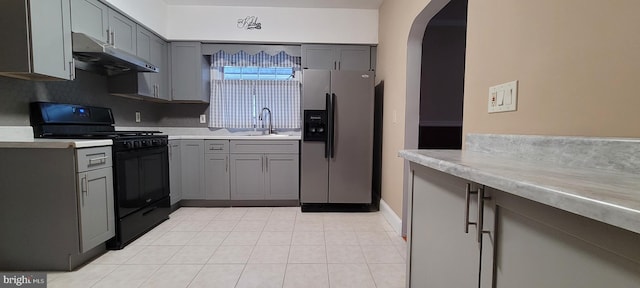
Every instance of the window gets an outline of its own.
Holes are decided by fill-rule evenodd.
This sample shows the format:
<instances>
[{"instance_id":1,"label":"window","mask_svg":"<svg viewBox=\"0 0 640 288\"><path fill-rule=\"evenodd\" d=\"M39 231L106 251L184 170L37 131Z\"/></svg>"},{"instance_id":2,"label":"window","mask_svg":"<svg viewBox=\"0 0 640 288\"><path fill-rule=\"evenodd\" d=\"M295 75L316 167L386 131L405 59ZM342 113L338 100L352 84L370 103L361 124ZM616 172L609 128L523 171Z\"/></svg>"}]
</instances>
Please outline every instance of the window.
<instances>
[{"instance_id":1,"label":"window","mask_svg":"<svg viewBox=\"0 0 640 288\"><path fill-rule=\"evenodd\" d=\"M265 107L271 110L274 129L300 129L300 86L299 75L301 58L289 55L282 51L272 56L263 51L256 54L249 54L243 51L231 55L222 50L212 55L211 75L210 128L258 128L268 123L258 121L260 111Z\"/></svg>"}]
</instances>

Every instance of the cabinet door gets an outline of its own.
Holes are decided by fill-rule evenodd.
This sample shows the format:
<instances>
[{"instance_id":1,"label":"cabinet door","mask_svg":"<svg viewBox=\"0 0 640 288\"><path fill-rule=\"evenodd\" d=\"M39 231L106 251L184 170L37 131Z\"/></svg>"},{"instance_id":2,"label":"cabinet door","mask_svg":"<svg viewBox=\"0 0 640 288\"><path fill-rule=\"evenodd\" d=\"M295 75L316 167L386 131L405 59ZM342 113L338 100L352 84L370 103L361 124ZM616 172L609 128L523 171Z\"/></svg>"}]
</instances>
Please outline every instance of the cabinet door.
<instances>
[{"instance_id":1,"label":"cabinet door","mask_svg":"<svg viewBox=\"0 0 640 288\"><path fill-rule=\"evenodd\" d=\"M204 87L208 87L210 80L208 76L210 67L202 54L200 42L171 42L171 72L172 100L176 101L191 102L209 102L209 90Z\"/></svg>"},{"instance_id":2,"label":"cabinet door","mask_svg":"<svg viewBox=\"0 0 640 288\"><path fill-rule=\"evenodd\" d=\"M265 157L266 164L265 171L265 185L266 199L271 200L292 200L299 199L299 155L275 154L266 154Z\"/></svg>"},{"instance_id":3,"label":"cabinet door","mask_svg":"<svg viewBox=\"0 0 640 288\"><path fill-rule=\"evenodd\" d=\"M264 186L265 160L262 154L231 154L231 200L261 200L265 199Z\"/></svg>"},{"instance_id":4,"label":"cabinet door","mask_svg":"<svg viewBox=\"0 0 640 288\"><path fill-rule=\"evenodd\" d=\"M109 16L109 8L97 0L71 0L72 26L72 32L83 33L104 42L108 42Z\"/></svg>"},{"instance_id":5,"label":"cabinet door","mask_svg":"<svg viewBox=\"0 0 640 288\"><path fill-rule=\"evenodd\" d=\"M81 252L85 252L103 243L115 235L113 187L112 168L104 168L80 173L78 173L78 191L80 222Z\"/></svg>"},{"instance_id":6,"label":"cabinet door","mask_svg":"<svg viewBox=\"0 0 640 288\"><path fill-rule=\"evenodd\" d=\"M229 154L205 154L205 181L206 199L215 200L227 200L231 199L230 194L229 161Z\"/></svg>"},{"instance_id":7,"label":"cabinet door","mask_svg":"<svg viewBox=\"0 0 640 288\"><path fill-rule=\"evenodd\" d=\"M465 288L478 287L479 278L479 246L476 240L476 231L474 227L469 227L469 233L465 233L465 190L467 182L462 179L412 163L411 168L413 172L412 178L413 188L410 197L409 241L410 251L408 279L410 287L420 288L425 287L454 287ZM477 205L477 201L472 201L470 207L470 221L476 221L477 209L472 209Z\"/></svg>"},{"instance_id":8,"label":"cabinet door","mask_svg":"<svg viewBox=\"0 0 640 288\"><path fill-rule=\"evenodd\" d=\"M69 2L64 0L42 0L34 1L30 1L31 25L31 36L33 67L33 72L58 78L72 80L75 68L72 61L71 21L70 8Z\"/></svg>"},{"instance_id":9,"label":"cabinet door","mask_svg":"<svg viewBox=\"0 0 640 288\"><path fill-rule=\"evenodd\" d=\"M136 55L137 51L137 34L136 32L137 28L137 24L125 16L121 14L116 11L109 9L109 26L111 41L112 45L120 49L133 55Z\"/></svg>"},{"instance_id":10,"label":"cabinet door","mask_svg":"<svg viewBox=\"0 0 640 288\"><path fill-rule=\"evenodd\" d=\"M182 177L181 172L182 168L181 157L181 144L180 140L170 140L169 143L169 161L170 183L170 193L171 205L178 203L182 198L182 180L181 182Z\"/></svg>"},{"instance_id":11,"label":"cabinet door","mask_svg":"<svg viewBox=\"0 0 640 288\"><path fill-rule=\"evenodd\" d=\"M170 72L168 62L168 47L167 43L163 40L157 37L155 37L151 44L151 59L152 63L156 64L159 69L159 73L150 73L152 74L156 74L156 98L167 101L171 100L171 96L169 92L169 74ZM143 74L149 74L148 72Z\"/></svg>"},{"instance_id":12,"label":"cabinet door","mask_svg":"<svg viewBox=\"0 0 640 288\"><path fill-rule=\"evenodd\" d=\"M333 70L337 70L337 62L335 56L335 46L331 45L304 45L304 43L301 47L302 51L302 67L305 69L312 69Z\"/></svg>"},{"instance_id":13,"label":"cabinet door","mask_svg":"<svg viewBox=\"0 0 640 288\"><path fill-rule=\"evenodd\" d=\"M371 54L369 46L353 45L346 45L342 46L337 46L340 47L336 50L338 65L337 70L348 70L367 71L371 69Z\"/></svg>"},{"instance_id":14,"label":"cabinet door","mask_svg":"<svg viewBox=\"0 0 640 288\"><path fill-rule=\"evenodd\" d=\"M640 282L640 251L637 246L640 241L640 234L635 233L502 192L496 190L494 195L496 220L494 253L496 259L491 271L495 273L494 285L488 287L517 287L521 288L558 287L583 287L588 288L611 287L637 287Z\"/></svg>"},{"instance_id":15,"label":"cabinet door","mask_svg":"<svg viewBox=\"0 0 640 288\"><path fill-rule=\"evenodd\" d=\"M204 172L204 140L182 140L181 150L182 174L182 199L199 200L205 199L204 190L203 172Z\"/></svg>"}]
</instances>

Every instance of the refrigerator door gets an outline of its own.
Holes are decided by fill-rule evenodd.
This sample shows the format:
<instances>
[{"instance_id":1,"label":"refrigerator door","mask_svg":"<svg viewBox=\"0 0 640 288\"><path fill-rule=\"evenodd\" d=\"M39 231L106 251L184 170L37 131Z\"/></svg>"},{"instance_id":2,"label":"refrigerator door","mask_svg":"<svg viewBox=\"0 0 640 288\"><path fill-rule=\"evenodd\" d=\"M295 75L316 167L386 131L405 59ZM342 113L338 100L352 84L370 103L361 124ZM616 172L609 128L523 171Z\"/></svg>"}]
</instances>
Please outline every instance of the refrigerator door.
<instances>
[{"instance_id":1,"label":"refrigerator door","mask_svg":"<svg viewBox=\"0 0 640 288\"><path fill-rule=\"evenodd\" d=\"M326 142L308 142L303 139L301 147L300 203L328 203L328 159L325 157L326 153ZM326 70L310 70L305 69L303 72L302 99L302 113L306 110L326 110L327 95L330 95L330 71Z\"/></svg>"},{"instance_id":2,"label":"refrigerator door","mask_svg":"<svg viewBox=\"0 0 640 288\"><path fill-rule=\"evenodd\" d=\"M329 113L333 118L333 129L330 133L329 139L333 156L329 161L329 203L371 203L372 191L373 132L374 124L374 79L373 72L365 71L331 71L331 88L333 113Z\"/></svg>"}]
</instances>

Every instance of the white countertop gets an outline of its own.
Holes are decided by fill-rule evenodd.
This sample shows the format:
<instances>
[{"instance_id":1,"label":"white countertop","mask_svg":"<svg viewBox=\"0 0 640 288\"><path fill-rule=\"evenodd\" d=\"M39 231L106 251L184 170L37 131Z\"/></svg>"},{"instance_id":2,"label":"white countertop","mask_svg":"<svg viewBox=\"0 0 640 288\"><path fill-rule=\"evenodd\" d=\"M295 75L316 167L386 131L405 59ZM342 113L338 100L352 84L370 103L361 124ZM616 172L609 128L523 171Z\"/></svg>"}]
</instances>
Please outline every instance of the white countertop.
<instances>
[{"instance_id":1,"label":"white countertop","mask_svg":"<svg viewBox=\"0 0 640 288\"><path fill-rule=\"evenodd\" d=\"M301 135L257 135L253 136L249 135L169 135L169 140L301 140Z\"/></svg>"},{"instance_id":2,"label":"white countertop","mask_svg":"<svg viewBox=\"0 0 640 288\"><path fill-rule=\"evenodd\" d=\"M108 140L100 139L96 140L76 139L55 139L37 138L35 139L13 140L9 140L5 141L0 139L0 148L56 148L60 149L73 148L84 148L104 146L110 146L113 144L112 140Z\"/></svg>"},{"instance_id":3,"label":"white countertop","mask_svg":"<svg viewBox=\"0 0 640 288\"><path fill-rule=\"evenodd\" d=\"M617 172L609 170L578 167L566 167L542 161L525 160L511 156L500 156L485 153L455 150L403 150L398 154L403 158L421 165L494 188L553 207L567 211L638 233L640 233L640 178L637 174Z\"/></svg>"}]
</instances>

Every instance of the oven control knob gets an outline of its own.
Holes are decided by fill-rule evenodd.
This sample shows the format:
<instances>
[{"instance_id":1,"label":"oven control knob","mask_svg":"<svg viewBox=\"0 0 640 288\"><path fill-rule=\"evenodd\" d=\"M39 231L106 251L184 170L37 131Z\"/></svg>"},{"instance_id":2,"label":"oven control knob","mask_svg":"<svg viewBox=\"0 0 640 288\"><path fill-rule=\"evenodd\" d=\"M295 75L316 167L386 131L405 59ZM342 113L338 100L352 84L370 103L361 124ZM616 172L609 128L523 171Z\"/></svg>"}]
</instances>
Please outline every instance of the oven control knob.
<instances>
[{"instance_id":1,"label":"oven control knob","mask_svg":"<svg viewBox=\"0 0 640 288\"><path fill-rule=\"evenodd\" d=\"M132 142L134 143L134 148L140 148L142 146L140 141L137 140Z\"/></svg>"},{"instance_id":2,"label":"oven control knob","mask_svg":"<svg viewBox=\"0 0 640 288\"><path fill-rule=\"evenodd\" d=\"M134 148L134 144L133 141L125 141L124 144L125 147L129 149L130 149Z\"/></svg>"}]
</instances>

